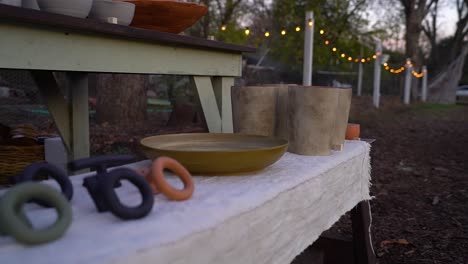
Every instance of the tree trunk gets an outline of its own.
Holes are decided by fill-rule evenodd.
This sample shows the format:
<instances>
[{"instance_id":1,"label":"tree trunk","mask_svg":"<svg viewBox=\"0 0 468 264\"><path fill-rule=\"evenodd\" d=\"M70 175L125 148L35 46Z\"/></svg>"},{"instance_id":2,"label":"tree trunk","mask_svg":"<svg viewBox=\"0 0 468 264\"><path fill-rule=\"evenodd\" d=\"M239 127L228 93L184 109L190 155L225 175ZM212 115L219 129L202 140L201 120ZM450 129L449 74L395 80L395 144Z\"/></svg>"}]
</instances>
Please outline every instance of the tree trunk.
<instances>
[{"instance_id":1,"label":"tree trunk","mask_svg":"<svg viewBox=\"0 0 468 264\"><path fill-rule=\"evenodd\" d=\"M413 64L415 69L421 68L422 63L422 57L419 48L419 41L422 30L421 25L422 21L417 13L413 13L407 18L406 23L406 54L411 60ZM418 92L418 87L417 82L412 82L411 88L411 92L413 99L416 99Z\"/></svg>"},{"instance_id":2,"label":"tree trunk","mask_svg":"<svg viewBox=\"0 0 468 264\"><path fill-rule=\"evenodd\" d=\"M97 77L97 95L96 106L97 122L102 123L107 122L111 124L130 125L135 122L140 122L146 120L147 95L146 94L149 80L147 75L123 74L99 74Z\"/></svg>"},{"instance_id":3,"label":"tree trunk","mask_svg":"<svg viewBox=\"0 0 468 264\"><path fill-rule=\"evenodd\" d=\"M459 57L448 66L446 70L437 76L432 83L428 86L429 94L429 101L431 102L445 104L454 104L456 101L456 91L460 80L462 76L465 60L465 58L468 53L468 45L465 44Z\"/></svg>"}]
</instances>

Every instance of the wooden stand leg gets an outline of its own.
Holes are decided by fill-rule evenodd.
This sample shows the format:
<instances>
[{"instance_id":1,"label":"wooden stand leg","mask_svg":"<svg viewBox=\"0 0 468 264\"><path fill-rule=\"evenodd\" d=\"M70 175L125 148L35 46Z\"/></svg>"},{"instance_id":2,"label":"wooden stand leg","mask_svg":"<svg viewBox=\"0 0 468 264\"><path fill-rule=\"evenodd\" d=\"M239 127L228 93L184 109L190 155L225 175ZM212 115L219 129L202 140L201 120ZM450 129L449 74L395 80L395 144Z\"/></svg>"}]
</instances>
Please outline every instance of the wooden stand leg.
<instances>
[{"instance_id":1,"label":"wooden stand leg","mask_svg":"<svg viewBox=\"0 0 468 264\"><path fill-rule=\"evenodd\" d=\"M210 133L217 133L221 132L226 133L232 133L233 131L232 115L231 92L231 88L234 83L234 77L212 77L212 78L204 76L191 76L192 85L196 87L207 125Z\"/></svg>"},{"instance_id":2,"label":"wooden stand leg","mask_svg":"<svg viewBox=\"0 0 468 264\"><path fill-rule=\"evenodd\" d=\"M69 155L68 159L75 159L89 157L89 122L88 99L88 75L85 73L67 73L67 85L66 89L67 93L66 99L62 91L58 85L52 72L48 71L31 71L32 74L41 93L45 99L46 103Z\"/></svg>"},{"instance_id":3,"label":"wooden stand leg","mask_svg":"<svg viewBox=\"0 0 468 264\"><path fill-rule=\"evenodd\" d=\"M361 201L356 207L352 209L351 214L353 237L353 241L354 255L355 263L364 264L376 264L376 259L375 254L372 246L372 242L370 234L371 217L370 212L370 206L369 201Z\"/></svg>"}]
</instances>

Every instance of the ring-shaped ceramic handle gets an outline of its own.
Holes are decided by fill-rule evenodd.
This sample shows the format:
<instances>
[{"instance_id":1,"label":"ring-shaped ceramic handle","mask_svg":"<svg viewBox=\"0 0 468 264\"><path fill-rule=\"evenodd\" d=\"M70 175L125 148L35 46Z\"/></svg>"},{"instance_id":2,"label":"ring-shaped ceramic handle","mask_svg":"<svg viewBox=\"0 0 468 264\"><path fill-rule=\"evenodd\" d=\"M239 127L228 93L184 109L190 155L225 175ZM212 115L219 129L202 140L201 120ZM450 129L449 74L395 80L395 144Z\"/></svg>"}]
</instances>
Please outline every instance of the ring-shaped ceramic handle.
<instances>
[{"instance_id":1,"label":"ring-shaped ceramic handle","mask_svg":"<svg viewBox=\"0 0 468 264\"><path fill-rule=\"evenodd\" d=\"M150 183L153 187L153 191L158 191L162 193L169 199L178 201L185 200L189 199L192 195L194 191L194 183L191 175L187 169L177 161L171 158L167 157L158 157L152 164L150 175ZM164 173L164 169L168 169L170 170L181 179L184 185L183 189L179 190L174 188L165 180Z\"/></svg>"},{"instance_id":2,"label":"ring-shaped ceramic handle","mask_svg":"<svg viewBox=\"0 0 468 264\"><path fill-rule=\"evenodd\" d=\"M100 179L101 183L100 182L102 196L105 201L108 208L113 214L123 219L137 219L146 216L152 209L154 202L154 197L151 188L145 178L130 169L124 168L120 168L112 171ZM122 180L127 180L137 187L142 197L142 201L138 206L130 207L123 204L118 197L114 187Z\"/></svg>"},{"instance_id":3,"label":"ring-shaped ceramic handle","mask_svg":"<svg viewBox=\"0 0 468 264\"><path fill-rule=\"evenodd\" d=\"M28 166L24 169L22 174L19 180L21 182L33 181L39 176L45 174L49 176L56 181L59 185L63 194L67 200L71 200L73 196L73 187L69 178L64 171L55 166L50 164L46 162L37 162L39 163L34 163ZM48 206L48 205L40 201L34 201L43 206Z\"/></svg>"},{"instance_id":4,"label":"ring-shaped ceramic handle","mask_svg":"<svg viewBox=\"0 0 468 264\"><path fill-rule=\"evenodd\" d=\"M2 234L6 234L11 236L21 243L34 245L49 242L58 239L63 235L70 225L72 221L72 212L71 207L65 197L53 188L43 184L31 182L25 182L14 186L7 191L0 199L0 230ZM26 216L22 209L25 203L32 199L39 200L47 204L56 209L58 217L56 221L50 226L44 229L34 229L29 220Z\"/></svg>"}]
</instances>

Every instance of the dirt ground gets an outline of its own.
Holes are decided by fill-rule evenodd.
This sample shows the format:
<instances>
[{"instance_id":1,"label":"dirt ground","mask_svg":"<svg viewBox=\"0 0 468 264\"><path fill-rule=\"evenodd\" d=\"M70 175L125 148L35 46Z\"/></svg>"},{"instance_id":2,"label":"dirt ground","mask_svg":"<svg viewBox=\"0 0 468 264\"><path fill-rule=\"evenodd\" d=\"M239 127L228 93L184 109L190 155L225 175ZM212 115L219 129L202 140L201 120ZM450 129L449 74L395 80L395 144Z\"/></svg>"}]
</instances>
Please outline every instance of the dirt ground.
<instances>
[{"instance_id":1,"label":"dirt ground","mask_svg":"<svg viewBox=\"0 0 468 264\"><path fill-rule=\"evenodd\" d=\"M369 97L359 98L354 97L350 121L361 123L361 137L377 139L372 146L372 194L376 198L371 202L373 221L373 236L378 262L382 264L407 263L425 263L464 264L468 263L468 106L445 106L426 104L417 104L410 107L402 106L397 98L383 98L383 105L380 110L373 109ZM343 225L350 220L344 219L334 228L339 232L349 233L348 225Z\"/></svg>"}]
</instances>

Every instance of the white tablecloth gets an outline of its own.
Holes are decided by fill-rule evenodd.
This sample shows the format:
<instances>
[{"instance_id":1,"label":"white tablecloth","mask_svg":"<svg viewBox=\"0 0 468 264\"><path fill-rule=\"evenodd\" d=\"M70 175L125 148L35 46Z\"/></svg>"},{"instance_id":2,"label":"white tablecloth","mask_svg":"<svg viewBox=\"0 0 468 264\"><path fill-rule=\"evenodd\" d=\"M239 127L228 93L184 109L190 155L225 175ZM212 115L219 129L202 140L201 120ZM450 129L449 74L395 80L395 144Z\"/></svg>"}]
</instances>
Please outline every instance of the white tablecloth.
<instances>
[{"instance_id":1,"label":"white tablecloth","mask_svg":"<svg viewBox=\"0 0 468 264\"><path fill-rule=\"evenodd\" d=\"M87 191L81 186L84 175L72 177L75 193L72 202L74 216L72 225L63 238L48 244L31 247L24 246L7 237L0 237L0 263L50 264L59 263L199 263L203 264L218 263L289 263L321 234L360 201L369 199L370 168L369 155L370 145L364 142L347 141L343 151L324 157L301 156L287 153L277 163L262 171L251 175L227 177L195 177L195 192L191 200L180 202L169 201L163 196L157 194L152 212L146 218L132 221L123 221L108 213L98 213ZM52 222L53 216L49 210L29 205L28 215L39 225ZM126 184L117 189L125 203L137 203L140 198L134 188ZM167 177L174 185L182 186L176 178ZM135 165L149 164L146 160Z\"/></svg>"}]
</instances>

